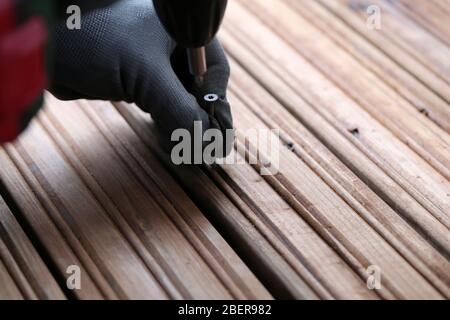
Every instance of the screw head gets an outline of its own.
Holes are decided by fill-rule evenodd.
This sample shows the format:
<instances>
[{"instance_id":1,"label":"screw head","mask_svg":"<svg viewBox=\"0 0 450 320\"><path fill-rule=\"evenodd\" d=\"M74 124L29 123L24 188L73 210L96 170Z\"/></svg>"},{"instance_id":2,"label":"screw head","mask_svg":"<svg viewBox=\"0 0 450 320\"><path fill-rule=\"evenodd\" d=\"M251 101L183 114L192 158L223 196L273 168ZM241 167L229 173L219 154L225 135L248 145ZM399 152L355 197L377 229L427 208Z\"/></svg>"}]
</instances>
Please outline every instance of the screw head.
<instances>
[{"instance_id":1,"label":"screw head","mask_svg":"<svg viewBox=\"0 0 450 320\"><path fill-rule=\"evenodd\" d=\"M208 102L214 102L218 100L219 100L219 96L216 94L211 94L213 93L209 94L208 94L204 96L204 100Z\"/></svg>"}]
</instances>

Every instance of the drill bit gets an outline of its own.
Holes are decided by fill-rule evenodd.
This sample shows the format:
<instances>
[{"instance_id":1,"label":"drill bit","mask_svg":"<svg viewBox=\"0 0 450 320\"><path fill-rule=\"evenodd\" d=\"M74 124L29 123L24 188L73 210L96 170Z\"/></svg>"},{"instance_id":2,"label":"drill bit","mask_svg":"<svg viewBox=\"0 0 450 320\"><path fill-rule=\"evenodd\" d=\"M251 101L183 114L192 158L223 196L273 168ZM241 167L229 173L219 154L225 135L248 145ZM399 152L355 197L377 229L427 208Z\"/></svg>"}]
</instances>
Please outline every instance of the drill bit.
<instances>
[{"instance_id":1,"label":"drill bit","mask_svg":"<svg viewBox=\"0 0 450 320\"><path fill-rule=\"evenodd\" d=\"M201 86L204 80L204 76L207 71L207 67L205 47L198 48L193 48L187 49L190 73L194 76L196 85Z\"/></svg>"}]
</instances>

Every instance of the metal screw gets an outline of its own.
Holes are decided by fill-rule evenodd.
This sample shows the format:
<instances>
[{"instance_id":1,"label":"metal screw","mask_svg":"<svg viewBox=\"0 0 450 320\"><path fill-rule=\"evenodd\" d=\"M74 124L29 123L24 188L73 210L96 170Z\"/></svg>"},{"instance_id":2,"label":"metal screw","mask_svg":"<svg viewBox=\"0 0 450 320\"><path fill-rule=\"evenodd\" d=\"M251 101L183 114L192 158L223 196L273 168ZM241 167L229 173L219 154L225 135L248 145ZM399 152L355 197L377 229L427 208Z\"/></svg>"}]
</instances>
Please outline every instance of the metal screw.
<instances>
[{"instance_id":1,"label":"metal screw","mask_svg":"<svg viewBox=\"0 0 450 320\"><path fill-rule=\"evenodd\" d=\"M219 100L219 96L216 94L208 94L204 96L204 100L208 102L214 102L218 100Z\"/></svg>"}]
</instances>

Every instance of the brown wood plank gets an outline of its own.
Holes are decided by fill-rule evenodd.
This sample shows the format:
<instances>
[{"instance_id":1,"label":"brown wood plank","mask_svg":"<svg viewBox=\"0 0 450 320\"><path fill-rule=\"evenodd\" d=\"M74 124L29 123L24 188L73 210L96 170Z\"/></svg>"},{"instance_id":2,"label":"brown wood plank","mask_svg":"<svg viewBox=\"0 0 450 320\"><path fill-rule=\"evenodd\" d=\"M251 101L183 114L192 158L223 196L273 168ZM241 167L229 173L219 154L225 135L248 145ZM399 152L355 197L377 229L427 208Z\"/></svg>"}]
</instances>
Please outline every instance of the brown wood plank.
<instances>
[{"instance_id":1,"label":"brown wood plank","mask_svg":"<svg viewBox=\"0 0 450 320\"><path fill-rule=\"evenodd\" d=\"M297 116L332 150L342 152L337 152L347 165L354 171L359 173L363 181L371 186L394 208L409 220L412 220L415 227L420 226L423 228L421 232L427 234L426 239L433 239L432 243L438 243L447 257L448 255L448 231L436 220L407 193L398 186L381 170L367 158L354 146L344 138L328 123L315 114L303 100L299 99L284 99L286 106L289 106L291 111ZM262 93L255 91L252 83L246 83L243 81L238 81L238 86L245 90L251 99L265 106L265 102ZM281 85L275 87L277 92L281 92L284 96L294 97L295 95ZM259 67L258 71L263 76L266 74L263 68ZM244 78L241 74L237 79L242 79ZM270 83L275 84L276 80Z\"/></svg>"},{"instance_id":2,"label":"brown wood plank","mask_svg":"<svg viewBox=\"0 0 450 320\"><path fill-rule=\"evenodd\" d=\"M438 8L438 9L442 11L450 17L450 2L447 0L434 0L432 4Z\"/></svg>"},{"instance_id":3,"label":"brown wood plank","mask_svg":"<svg viewBox=\"0 0 450 320\"><path fill-rule=\"evenodd\" d=\"M8 276L12 277L12 281L14 282L14 286L17 286L17 290L21 291L22 297L29 299L37 299L37 295L28 281L26 277L20 267L18 263L10 251L3 239L3 237L0 237L0 257L3 262L5 269L8 274Z\"/></svg>"},{"instance_id":4,"label":"brown wood plank","mask_svg":"<svg viewBox=\"0 0 450 320\"><path fill-rule=\"evenodd\" d=\"M182 201L172 195L172 199L166 200L156 184L152 184L150 177L144 178L147 174L138 163L131 164L135 161L120 143L117 137L123 137L126 124L120 116L112 110L110 104L104 104L102 109L99 103L93 108L104 110L102 117L90 112L93 107L88 104L84 108L102 129L102 133L108 137L109 141L104 140L96 128L82 112L72 104L59 105L54 98L49 105L48 115L71 147L65 149L66 156L72 149L76 153L70 157L74 162L78 158L110 198L125 219L142 241L136 244L136 248L143 244L157 260L171 280L180 290L185 298L204 298L208 297L225 298L260 298L269 296L259 283L204 218L185 196ZM197 224L188 226L175 209L171 203L177 203L177 207L185 212L184 216ZM121 131L113 134L106 128L106 124L121 124ZM147 169L152 170L151 174L155 177L162 175L154 162ZM129 201L116 195L126 194L128 190L135 190ZM207 235L210 241L203 242L192 230L195 226L204 240ZM95 148L87 148L93 140L97 141ZM109 121L101 123L104 114L108 116ZM77 170L81 172L81 163L77 163ZM79 135L81 131L88 133L83 137ZM136 177L141 177L138 182L133 176L133 170ZM131 167L131 171L123 166L126 164ZM56 130L52 130L52 136L57 135ZM150 212L144 216L139 212ZM50 123L46 122L46 127L51 127ZM221 282L227 283L225 288ZM253 288L252 293L247 287ZM87 182L88 186L94 182ZM116 173L111 176L111 171ZM225 260L231 265L226 265ZM226 291L230 291L231 297ZM124 143L129 144L125 139ZM159 181L163 180L160 176Z\"/></svg>"},{"instance_id":5,"label":"brown wood plank","mask_svg":"<svg viewBox=\"0 0 450 320\"><path fill-rule=\"evenodd\" d=\"M426 234L426 239L433 239L432 243L438 244L447 257L450 250L447 234L448 230L412 197L406 190L401 187L385 172L372 161L333 126L293 91L262 66L258 64L253 67L248 64L244 67L250 67L251 71L257 70L263 79L271 77L270 87L266 87L272 92L278 92L282 94L270 98L270 93L255 89L258 85L257 81L251 79L241 72L239 66L234 65L234 72L238 76L232 75L237 86L232 85L233 91L244 92L248 98L261 106L267 114L276 117L273 111L273 104L277 104L275 97L279 99L297 121L296 126L304 125L309 130L331 151L335 154L366 184L379 194L381 198L385 201L415 227L420 229L422 234ZM289 117L284 119L277 117L283 120L283 129L286 124L285 122ZM278 108L280 114L287 114L282 109ZM327 166L335 166L334 161ZM327 164L327 162L321 161L322 163Z\"/></svg>"},{"instance_id":6,"label":"brown wood plank","mask_svg":"<svg viewBox=\"0 0 450 320\"><path fill-rule=\"evenodd\" d=\"M438 38L445 44L448 46L450 45L450 28L448 27L450 16L442 8L438 6L436 0L420 1L410 1L406 0L390 1L385 0L386 4L398 9L403 12L419 24L426 30Z\"/></svg>"},{"instance_id":7,"label":"brown wood plank","mask_svg":"<svg viewBox=\"0 0 450 320\"><path fill-rule=\"evenodd\" d=\"M368 290L366 284L351 269L339 255L330 248L327 244L301 216L279 195L270 186L257 172L247 165L224 165L223 170L226 174L228 183L235 191L250 207L254 208L256 219L263 223L269 228L273 228L276 235L283 241L283 246L295 256L297 265L300 261L308 268L313 276L331 293L332 297L339 299L373 299L377 297L375 293Z\"/></svg>"},{"instance_id":8,"label":"brown wood plank","mask_svg":"<svg viewBox=\"0 0 450 320\"><path fill-rule=\"evenodd\" d=\"M295 109L295 112L300 114L304 111L291 101L298 100L299 95L303 98L323 117L339 130L343 136L350 140L373 161L403 187L442 223L446 226L450 226L450 210L447 199L449 186L448 182L423 160L398 140L379 123L372 118L353 101L339 90L292 49L284 43L269 30L243 10L239 9L239 14L233 25L230 13L227 28L233 29L236 36L246 38L237 42L225 32L223 37L225 46L231 55L240 59L247 69L251 68L251 74L264 84L277 99L290 102L285 103ZM295 89L293 90L285 86L275 89L279 82L271 74L275 74ZM239 21L245 21L253 27L239 28ZM268 65L271 71L263 76L263 70L267 70ZM442 241L448 245L448 240L446 236ZM326 145L332 147L333 143ZM238 9L237 3L234 7ZM283 65L278 63L284 61ZM303 122L307 122L306 117Z\"/></svg>"},{"instance_id":9,"label":"brown wood plank","mask_svg":"<svg viewBox=\"0 0 450 320\"><path fill-rule=\"evenodd\" d=\"M427 117L444 129L448 133L450 133L450 111L449 104L433 92L418 79L405 70L381 50L342 21L315 1L308 1L286 0L288 4L321 30L322 35L330 37L334 41L360 61L367 68L372 72L378 75L385 83L390 85L392 89L399 93L425 117Z\"/></svg>"},{"instance_id":10,"label":"brown wood plank","mask_svg":"<svg viewBox=\"0 0 450 320\"><path fill-rule=\"evenodd\" d=\"M383 271L383 289L376 291L384 297L411 298L439 298L440 294L426 281L377 233L346 203L329 188L304 162L299 159L287 148L281 148L280 153L279 173L272 177L267 178L275 189L279 186L285 187L284 196L299 202L297 203L305 209L297 212L303 216L313 216L319 223L315 232L321 233L328 232L335 243L342 245L346 252L341 253L346 256L348 262L352 261L354 270L364 278L365 269L372 265L378 265ZM237 128L248 128L265 129L266 127L245 109L240 107L238 115L235 120ZM254 146L257 142L252 135L245 135L245 130L240 139L243 144L247 138ZM236 109L238 104L235 99L234 105ZM267 161L274 160L267 157Z\"/></svg>"},{"instance_id":11,"label":"brown wood plank","mask_svg":"<svg viewBox=\"0 0 450 320\"><path fill-rule=\"evenodd\" d=\"M361 217L368 223L415 267L446 296L450 296L450 277L447 272L450 268L450 262L442 255L415 230L416 223L410 225L374 192L347 167L338 159L306 128L278 102L259 86L237 63L232 63L233 75L231 85L231 91L237 95L256 116L272 129L283 128L281 137L284 145L288 147L299 157L317 172L328 185L358 212ZM388 188L387 192L395 194L396 205L402 206L406 198L398 201L400 194L406 194L406 192L396 185L396 191ZM420 205L414 214L418 224L423 223L419 217L429 215ZM388 180L387 176L378 176L377 180ZM349 148L349 154L354 153ZM364 161L362 156L358 161Z\"/></svg>"},{"instance_id":12,"label":"brown wood plank","mask_svg":"<svg viewBox=\"0 0 450 320\"><path fill-rule=\"evenodd\" d=\"M422 27L396 9L391 6L388 6L386 0L374 0L369 4L378 6L381 10L382 16L382 26L381 30L384 36L387 36L403 50L407 53L414 57L422 64L431 70L448 84L450 83L450 63L447 58L450 53L450 47L447 46ZM338 0L337 2L342 6L348 5L360 18L367 19L366 9L368 5L364 0ZM323 2L329 1L327 0L320 0Z\"/></svg>"},{"instance_id":13,"label":"brown wood plank","mask_svg":"<svg viewBox=\"0 0 450 320\"><path fill-rule=\"evenodd\" d=\"M8 250L12 259L16 262L14 265L15 273L17 276L15 279L24 294L29 298L52 299L64 299L65 296L39 255L3 200L0 195L0 237L2 240L4 249Z\"/></svg>"},{"instance_id":14,"label":"brown wood plank","mask_svg":"<svg viewBox=\"0 0 450 320\"><path fill-rule=\"evenodd\" d=\"M106 132L108 126L111 141L116 140L116 145L122 144L123 148L118 149L129 152L127 163L131 162L131 155L141 169L136 172L140 177L148 176L142 182L147 184L151 179L155 184L153 190L158 200L165 204L170 216L196 248L199 253L208 263L211 269L234 296L240 299L268 299L272 297L242 261L225 241L182 189L175 181L142 141L138 144L130 144L128 140L122 139L126 136L122 130L127 132L137 139L136 135L120 114L110 104L102 104L103 108L98 108L99 114L92 113L90 108L86 105L85 110L94 118L103 123L103 132ZM121 131L117 130L119 125ZM113 128L112 124L116 124Z\"/></svg>"},{"instance_id":15,"label":"brown wood plank","mask_svg":"<svg viewBox=\"0 0 450 320\"><path fill-rule=\"evenodd\" d=\"M47 94L45 107L17 141L0 147L0 208L0 299L274 299L450 299L450 54L448 19L450 15L449 0L435 0L418 3L405 0L317 0L231 0L220 38L230 58L232 73L228 94L237 130L232 156L237 163L206 166L174 166L159 142L158 132L149 115L130 104L81 100L64 103ZM66 289L67 268L74 265L81 269L81 290ZM381 30L372 30L366 26L369 4L381 7ZM263 131L280 144L279 152L271 155L260 143L255 130ZM381 270L381 289L372 290L367 284L370 266ZM273 164L279 171L268 175L260 173Z\"/></svg>"},{"instance_id":16,"label":"brown wood plank","mask_svg":"<svg viewBox=\"0 0 450 320\"><path fill-rule=\"evenodd\" d=\"M400 263L399 260L396 264L397 267L403 265L407 268L405 269L411 268L409 267L406 265L408 264ZM391 250L388 246L385 247L386 253L384 250L383 253L385 254ZM422 280L417 280L420 281L424 286L425 284L425 288L427 287L427 283ZM405 273L407 273L412 272L414 275L414 271L411 269ZM148 131L144 125L142 128L142 130ZM313 185L313 186L317 184L315 183L310 183L312 184L307 184L308 186ZM367 236L367 232L371 232L366 230L366 232L363 232L365 236ZM410 294L412 292L408 289L406 294ZM423 292L424 291L420 290L421 293L417 292L415 293L418 294L423 294ZM429 293L429 294L434 291L429 287L428 288L432 290L427 292ZM240 112L236 114L238 114L242 115L243 113L244 112ZM375 241L379 246L380 242L379 241ZM397 255L397 258L392 257L392 259L397 260L395 259L399 258ZM404 275L404 270L400 272L400 273ZM140 121L135 119L131 121ZM253 118L251 122L253 123L254 119ZM352 243L355 243L355 241L352 241ZM354 220L350 219L348 219L352 221ZM396 280L398 280L396 275ZM342 238L339 240L342 241ZM392 270L388 271L391 272L392 272ZM425 291L428 290L428 289L425 289ZM417 279L420 279L420 275L419 278ZM234 104L235 106L237 105L235 104ZM123 111L126 112L126 111L127 110ZM320 205L318 204L317 204L318 206ZM354 228L351 229L354 230ZM318 193L317 191L316 193ZM337 199L336 201L338 201ZM344 210L343 208L342 210ZM361 271L360 269L359 271ZM422 289L424 289L423 287ZM437 296L439 296L438 294ZM148 125L147 126L148 128ZM195 182L195 179L194 180ZM379 252L378 253L379 255ZM394 255L395 257L395 254ZM378 255L377 256L378 258Z\"/></svg>"},{"instance_id":17,"label":"brown wood plank","mask_svg":"<svg viewBox=\"0 0 450 320\"><path fill-rule=\"evenodd\" d=\"M352 5L348 2L324 0L319 0L320 4L324 6L352 28L363 36L392 58L397 63L434 91L447 102L450 103L450 93L448 89L448 82L443 79L426 65L419 62L416 57L406 50L396 41L390 38L397 32L387 27L376 32L368 28L366 24L367 18L365 14L368 4L359 6L356 4Z\"/></svg>"},{"instance_id":18,"label":"brown wood plank","mask_svg":"<svg viewBox=\"0 0 450 320\"><path fill-rule=\"evenodd\" d=\"M22 213L37 235L39 240L46 249L49 256L53 257L55 265L62 271L65 277L67 268L72 265L79 266L82 275L81 280L81 290L76 290L73 292L76 297L84 299L100 299L103 297L115 298L117 297L85 250L80 244L77 238L68 227L48 197L43 191L27 167L14 148L7 145L4 149L0 149L0 158L1 164L0 177L13 196Z\"/></svg>"},{"instance_id":19,"label":"brown wood plank","mask_svg":"<svg viewBox=\"0 0 450 320\"><path fill-rule=\"evenodd\" d=\"M94 197L90 191L83 183L75 169L71 167L39 123L35 121L29 129L26 134L21 136L15 146L17 153L23 160L26 167L39 185L50 198L52 202L57 208L58 212L77 236L119 297L126 298L167 298L166 294L120 232L109 218L104 210Z\"/></svg>"},{"instance_id":20,"label":"brown wood plank","mask_svg":"<svg viewBox=\"0 0 450 320\"><path fill-rule=\"evenodd\" d=\"M168 164L171 171L182 183L190 195L208 216L218 222L227 233L234 246L245 259L258 273L278 296L288 298L316 299L320 297L326 298L331 296L326 291L316 280L312 280L312 285L304 279L311 279L309 272L300 264L292 266L291 262L286 260L281 250L285 249L283 243L276 238L258 219L253 220L247 216L253 210L242 200L235 202L231 201L223 191L214 184L203 171L195 167L180 167L170 166L170 161L165 153L157 143L157 136L154 130L150 130L150 118L135 107L125 104L116 104L117 109L124 117L142 141L155 152L157 153L159 158L165 160L164 163Z\"/></svg>"},{"instance_id":21,"label":"brown wood plank","mask_svg":"<svg viewBox=\"0 0 450 320\"><path fill-rule=\"evenodd\" d=\"M0 300L17 300L22 299L24 298L19 289L12 278L9 274L8 271L0 259L0 284L1 282L0 291Z\"/></svg>"},{"instance_id":22,"label":"brown wood plank","mask_svg":"<svg viewBox=\"0 0 450 320\"><path fill-rule=\"evenodd\" d=\"M274 0L270 0L262 2L255 0L241 2L277 33L280 37L288 42L313 65L329 79L333 81L336 87L340 88L360 106L381 123L440 172L445 178L450 179L450 135L436 126L430 121L415 111L413 107L392 90L382 81L358 63L347 53L325 37L321 36L321 31L314 27L282 2ZM278 18L278 13L285 17L281 22Z\"/></svg>"}]
</instances>

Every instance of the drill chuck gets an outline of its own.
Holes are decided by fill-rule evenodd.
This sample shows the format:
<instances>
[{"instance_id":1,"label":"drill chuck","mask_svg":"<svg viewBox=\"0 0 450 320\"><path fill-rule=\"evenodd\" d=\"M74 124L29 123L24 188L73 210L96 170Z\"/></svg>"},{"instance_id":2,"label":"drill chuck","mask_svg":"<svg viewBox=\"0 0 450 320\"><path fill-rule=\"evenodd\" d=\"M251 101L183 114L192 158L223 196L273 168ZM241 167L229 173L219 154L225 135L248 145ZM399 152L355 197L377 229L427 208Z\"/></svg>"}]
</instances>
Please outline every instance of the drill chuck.
<instances>
[{"instance_id":1,"label":"drill chuck","mask_svg":"<svg viewBox=\"0 0 450 320\"><path fill-rule=\"evenodd\" d=\"M154 6L160 20L166 30L172 38L176 41L178 45L187 49L190 72L196 77L196 82L201 83L204 75L207 69L205 46L210 43L216 34L219 28L223 18L227 4L227 0L153 0Z\"/></svg>"}]
</instances>

